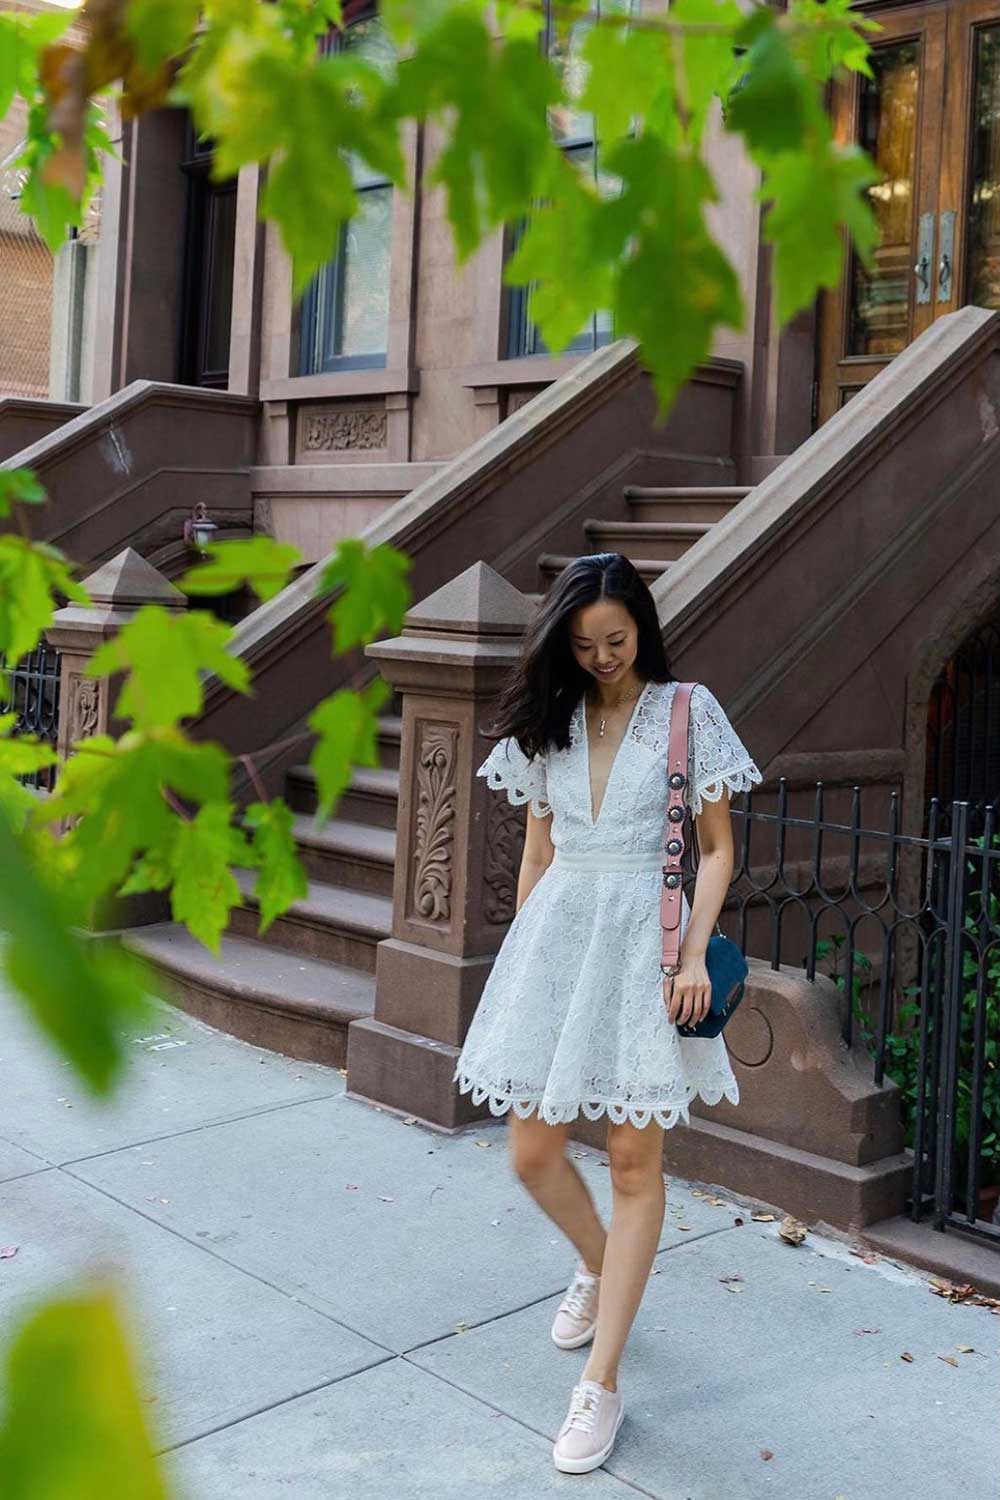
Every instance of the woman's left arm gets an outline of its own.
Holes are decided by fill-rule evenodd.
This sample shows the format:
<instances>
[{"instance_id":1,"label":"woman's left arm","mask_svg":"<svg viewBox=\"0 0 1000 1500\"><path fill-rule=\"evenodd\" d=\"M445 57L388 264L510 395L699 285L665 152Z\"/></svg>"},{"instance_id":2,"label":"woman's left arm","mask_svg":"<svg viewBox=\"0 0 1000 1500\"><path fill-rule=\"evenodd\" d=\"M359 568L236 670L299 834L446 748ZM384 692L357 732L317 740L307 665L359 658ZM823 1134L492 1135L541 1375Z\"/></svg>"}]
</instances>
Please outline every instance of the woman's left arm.
<instances>
[{"instance_id":1,"label":"woman's left arm","mask_svg":"<svg viewBox=\"0 0 1000 1500\"><path fill-rule=\"evenodd\" d=\"M717 801L704 799L696 820L699 854L699 861L691 910L678 956L681 967L671 982L668 977L664 979L665 994L669 995L668 1016L671 1021L680 1024L697 1024L710 1009L711 986L705 961L707 946L730 885L734 863L734 853L729 796L726 790Z\"/></svg>"}]
</instances>

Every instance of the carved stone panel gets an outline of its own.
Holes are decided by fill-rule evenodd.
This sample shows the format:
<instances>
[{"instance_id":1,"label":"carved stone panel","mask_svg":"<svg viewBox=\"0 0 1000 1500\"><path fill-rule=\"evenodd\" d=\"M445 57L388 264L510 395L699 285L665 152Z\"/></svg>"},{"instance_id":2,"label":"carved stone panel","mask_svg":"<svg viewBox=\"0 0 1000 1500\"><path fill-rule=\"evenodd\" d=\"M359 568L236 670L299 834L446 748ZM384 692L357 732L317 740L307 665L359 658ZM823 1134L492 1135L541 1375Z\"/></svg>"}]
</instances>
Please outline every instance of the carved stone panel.
<instances>
[{"instance_id":1,"label":"carved stone panel","mask_svg":"<svg viewBox=\"0 0 1000 1500\"><path fill-rule=\"evenodd\" d=\"M91 737L101 732L101 696L103 685L100 680L89 678L78 672L69 674L67 744L77 740Z\"/></svg>"},{"instance_id":2,"label":"carved stone panel","mask_svg":"<svg viewBox=\"0 0 1000 1500\"><path fill-rule=\"evenodd\" d=\"M410 915L416 919L446 928L451 922L454 873L454 830L456 810L456 773L459 732L457 725L421 722L416 725L416 741L413 840L409 902Z\"/></svg>"},{"instance_id":3,"label":"carved stone panel","mask_svg":"<svg viewBox=\"0 0 1000 1500\"><path fill-rule=\"evenodd\" d=\"M384 404L377 407L363 407L305 408L300 411L298 419L298 445L300 456L321 460L325 455L386 449L388 442L388 421Z\"/></svg>"},{"instance_id":4,"label":"carved stone panel","mask_svg":"<svg viewBox=\"0 0 1000 1500\"><path fill-rule=\"evenodd\" d=\"M483 877L484 881L483 912L486 922L504 926L514 919L516 904L516 884L524 842L526 816L523 808L511 805L505 797L490 793L487 805L487 835Z\"/></svg>"}]
</instances>

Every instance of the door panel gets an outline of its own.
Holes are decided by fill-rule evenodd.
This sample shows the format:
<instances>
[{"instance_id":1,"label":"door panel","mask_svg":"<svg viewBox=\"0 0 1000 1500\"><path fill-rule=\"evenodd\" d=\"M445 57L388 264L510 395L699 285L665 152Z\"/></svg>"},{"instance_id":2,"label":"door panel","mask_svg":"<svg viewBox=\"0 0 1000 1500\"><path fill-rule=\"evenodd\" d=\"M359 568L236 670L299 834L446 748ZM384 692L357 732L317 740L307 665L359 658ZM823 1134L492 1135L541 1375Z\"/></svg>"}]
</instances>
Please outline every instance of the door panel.
<instances>
[{"instance_id":1,"label":"door panel","mask_svg":"<svg viewBox=\"0 0 1000 1500\"><path fill-rule=\"evenodd\" d=\"M833 108L838 140L861 142L873 157L884 176L869 192L881 235L870 269L852 257L840 290L824 299L820 323L819 420L826 420L927 326L935 315L935 280L938 252L937 219L945 77L947 13L939 4L898 7L878 17L883 29L875 38L872 80L853 76L835 86Z\"/></svg>"}]
</instances>

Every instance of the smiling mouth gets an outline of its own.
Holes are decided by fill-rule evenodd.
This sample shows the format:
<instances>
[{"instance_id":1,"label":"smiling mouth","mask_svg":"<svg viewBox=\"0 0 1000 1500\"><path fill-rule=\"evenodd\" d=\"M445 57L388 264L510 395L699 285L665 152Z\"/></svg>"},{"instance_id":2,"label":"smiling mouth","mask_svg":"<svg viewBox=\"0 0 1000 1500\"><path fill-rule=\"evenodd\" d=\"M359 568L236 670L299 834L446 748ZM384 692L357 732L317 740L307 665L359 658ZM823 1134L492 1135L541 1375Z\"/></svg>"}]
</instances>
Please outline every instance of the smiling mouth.
<instances>
[{"instance_id":1,"label":"smiling mouth","mask_svg":"<svg viewBox=\"0 0 1000 1500\"><path fill-rule=\"evenodd\" d=\"M596 675L607 676L613 675L619 668L620 664L616 664L612 667L607 669L603 669L599 667L595 667Z\"/></svg>"}]
</instances>

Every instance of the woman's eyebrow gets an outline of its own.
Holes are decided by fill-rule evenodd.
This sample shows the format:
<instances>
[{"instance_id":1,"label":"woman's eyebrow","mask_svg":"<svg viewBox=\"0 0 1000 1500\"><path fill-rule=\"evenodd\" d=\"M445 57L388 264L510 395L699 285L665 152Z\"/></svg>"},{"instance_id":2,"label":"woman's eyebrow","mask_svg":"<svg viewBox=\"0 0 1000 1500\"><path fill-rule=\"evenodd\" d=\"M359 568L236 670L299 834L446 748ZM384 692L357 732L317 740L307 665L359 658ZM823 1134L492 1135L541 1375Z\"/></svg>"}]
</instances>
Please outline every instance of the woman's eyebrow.
<instances>
[{"instance_id":1,"label":"woman's eyebrow","mask_svg":"<svg viewBox=\"0 0 1000 1500\"><path fill-rule=\"evenodd\" d=\"M577 640L588 641L590 638L583 635L577 632L572 632L573 638ZM620 628L608 633L605 638L609 638L613 635L620 634L624 635L625 631Z\"/></svg>"}]
</instances>

